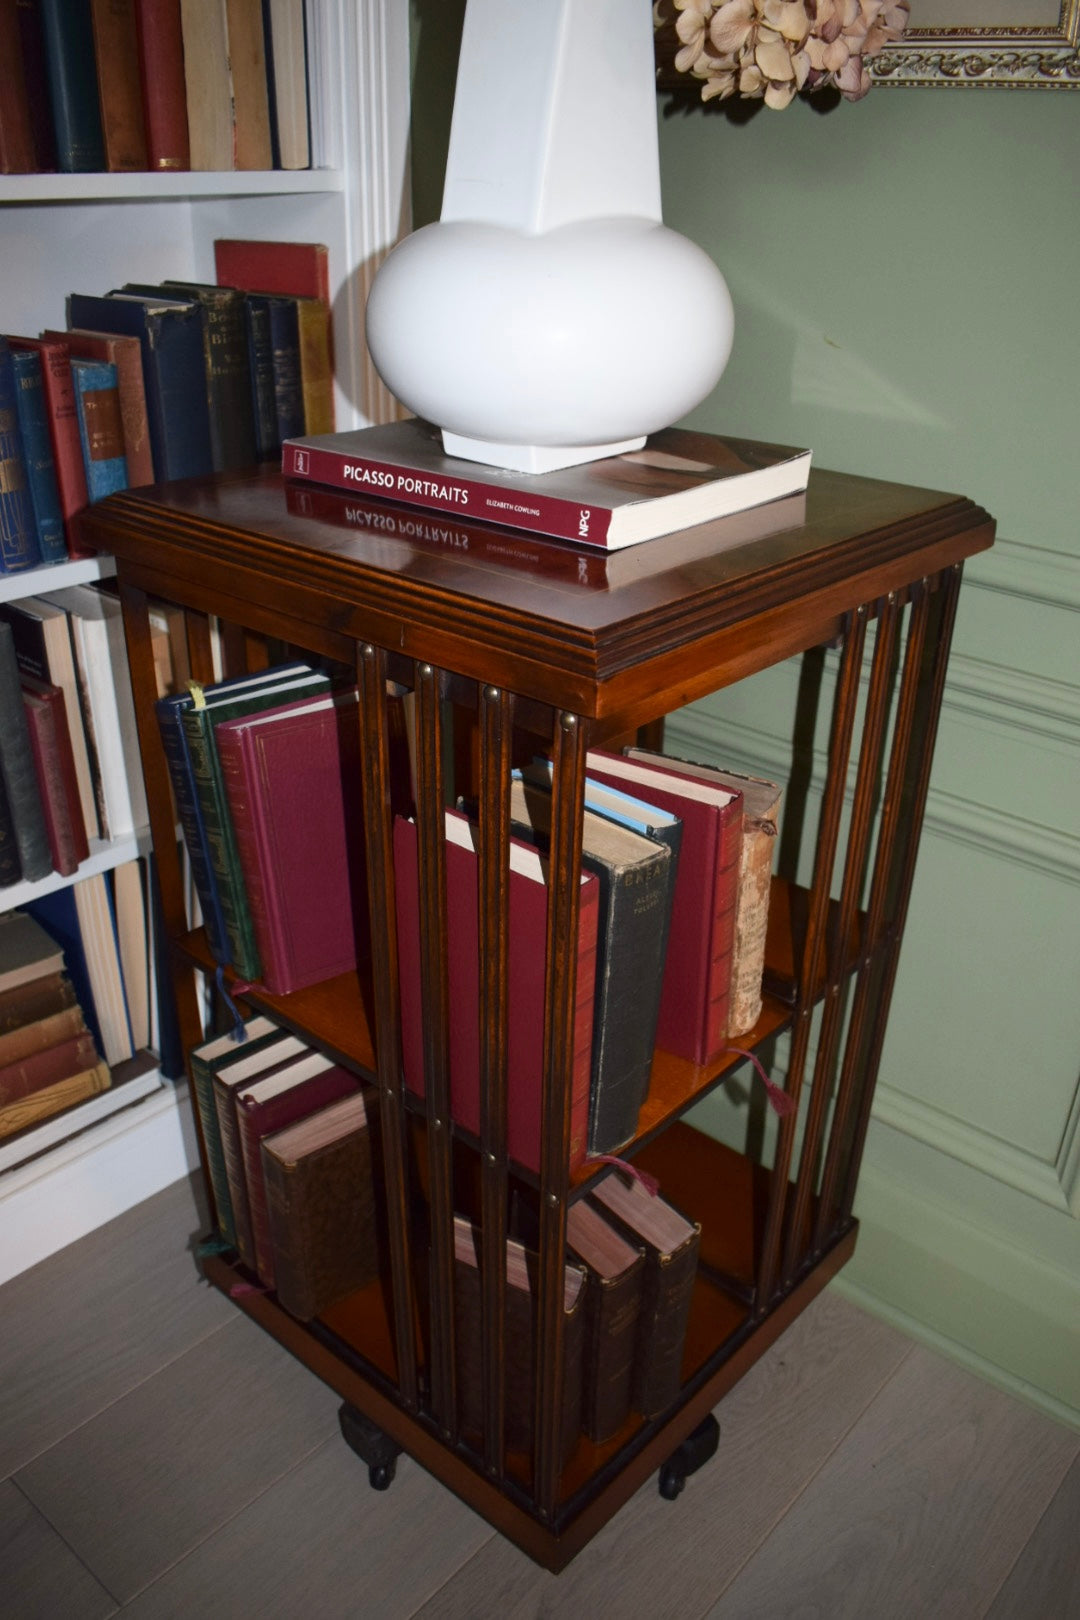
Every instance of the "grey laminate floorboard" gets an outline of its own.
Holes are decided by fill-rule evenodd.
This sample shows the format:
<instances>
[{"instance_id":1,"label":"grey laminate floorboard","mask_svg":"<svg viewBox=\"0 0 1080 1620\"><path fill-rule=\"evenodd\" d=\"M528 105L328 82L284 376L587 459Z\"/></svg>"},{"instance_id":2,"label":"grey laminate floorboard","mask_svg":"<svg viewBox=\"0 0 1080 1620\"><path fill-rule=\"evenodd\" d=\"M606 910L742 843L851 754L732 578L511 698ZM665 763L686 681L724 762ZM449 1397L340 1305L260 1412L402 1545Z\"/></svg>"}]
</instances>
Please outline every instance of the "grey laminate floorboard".
<instances>
[{"instance_id":1,"label":"grey laminate floorboard","mask_svg":"<svg viewBox=\"0 0 1080 1620\"><path fill-rule=\"evenodd\" d=\"M118 1612L117 1604L85 1568L48 1523L10 1481L0 1482L0 1612L6 1620L91 1620L105 1620Z\"/></svg>"},{"instance_id":2,"label":"grey laminate floorboard","mask_svg":"<svg viewBox=\"0 0 1080 1620\"><path fill-rule=\"evenodd\" d=\"M322 1620L404 1620L495 1532L408 1458L399 1461L396 1479L386 1493L371 1490L365 1467L338 1436L320 1448L123 1610L125 1620L290 1620L306 1615ZM496 1615L500 1610L484 1606L477 1613Z\"/></svg>"},{"instance_id":3,"label":"grey laminate floorboard","mask_svg":"<svg viewBox=\"0 0 1080 1620\"><path fill-rule=\"evenodd\" d=\"M206 1229L190 1182L183 1180L0 1287L0 1479L6 1477L203 1338L226 1325L236 1314L218 1292L199 1280L190 1246L193 1235Z\"/></svg>"},{"instance_id":4,"label":"grey laminate floorboard","mask_svg":"<svg viewBox=\"0 0 1080 1620\"><path fill-rule=\"evenodd\" d=\"M542 1572L506 1540L495 1536L422 1610L420 1620L471 1620L480 1615L499 1615L499 1620L618 1615L664 1620L693 1620L709 1607L911 1351L910 1340L829 1293L817 1299L716 1409L721 1431L719 1452L687 1485L676 1503L663 1500L653 1477L557 1578Z\"/></svg>"},{"instance_id":5,"label":"grey laminate floorboard","mask_svg":"<svg viewBox=\"0 0 1080 1620\"><path fill-rule=\"evenodd\" d=\"M1016 1563L989 1612L987 1620L1075 1620L1080 1614L1080 1460L1078 1456Z\"/></svg>"},{"instance_id":6,"label":"grey laminate floorboard","mask_svg":"<svg viewBox=\"0 0 1080 1620\"><path fill-rule=\"evenodd\" d=\"M916 1348L834 1453L807 1490L709 1614L709 1620L911 1620L981 1620L1080 1449L1080 1437L932 1353Z\"/></svg>"},{"instance_id":7,"label":"grey laminate floorboard","mask_svg":"<svg viewBox=\"0 0 1080 1620\"><path fill-rule=\"evenodd\" d=\"M337 1401L330 1391L245 1317L233 1312L229 1325L198 1344L20 1471L14 1479L107 1589L122 1603L142 1589L337 1430Z\"/></svg>"}]
</instances>

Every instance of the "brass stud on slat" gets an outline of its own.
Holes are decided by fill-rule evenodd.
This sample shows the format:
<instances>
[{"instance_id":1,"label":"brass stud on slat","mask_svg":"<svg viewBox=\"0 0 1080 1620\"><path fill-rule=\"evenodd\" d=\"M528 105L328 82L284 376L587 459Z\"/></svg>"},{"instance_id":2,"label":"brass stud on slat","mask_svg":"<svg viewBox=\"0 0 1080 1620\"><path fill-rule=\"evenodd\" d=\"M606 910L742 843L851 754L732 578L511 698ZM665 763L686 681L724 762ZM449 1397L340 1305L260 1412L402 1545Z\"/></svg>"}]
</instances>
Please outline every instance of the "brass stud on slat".
<instances>
[{"instance_id":1,"label":"brass stud on slat","mask_svg":"<svg viewBox=\"0 0 1080 1620\"><path fill-rule=\"evenodd\" d=\"M500 696L500 691L497 687L491 686L487 686L484 690L484 695L487 700L491 702L497 701Z\"/></svg>"},{"instance_id":2,"label":"brass stud on slat","mask_svg":"<svg viewBox=\"0 0 1080 1620\"><path fill-rule=\"evenodd\" d=\"M560 715L560 724L562 728L567 731L573 731L577 725L577 716L569 712L565 712Z\"/></svg>"}]
</instances>

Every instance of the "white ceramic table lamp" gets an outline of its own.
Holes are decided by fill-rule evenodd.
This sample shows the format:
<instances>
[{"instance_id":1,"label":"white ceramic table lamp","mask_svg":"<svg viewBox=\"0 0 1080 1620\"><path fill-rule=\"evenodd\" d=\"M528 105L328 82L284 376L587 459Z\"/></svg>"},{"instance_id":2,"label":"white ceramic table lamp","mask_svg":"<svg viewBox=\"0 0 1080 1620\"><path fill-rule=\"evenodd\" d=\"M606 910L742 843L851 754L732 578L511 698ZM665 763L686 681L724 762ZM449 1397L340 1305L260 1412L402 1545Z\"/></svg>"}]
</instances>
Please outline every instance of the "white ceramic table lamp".
<instances>
[{"instance_id":1,"label":"white ceramic table lamp","mask_svg":"<svg viewBox=\"0 0 1080 1620\"><path fill-rule=\"evenodd\" d=\"M648 0L468 0L457 80L441 220L404 239L376 276L366 314L371 357L388 387L408 409L440 426L447 454L526 472L542 472L641 447L646 436L683 416L715 386L729 355L732 335L731 299L719 270L700 248L662 225L651 7Z\"/></svg>"}]
</instances>

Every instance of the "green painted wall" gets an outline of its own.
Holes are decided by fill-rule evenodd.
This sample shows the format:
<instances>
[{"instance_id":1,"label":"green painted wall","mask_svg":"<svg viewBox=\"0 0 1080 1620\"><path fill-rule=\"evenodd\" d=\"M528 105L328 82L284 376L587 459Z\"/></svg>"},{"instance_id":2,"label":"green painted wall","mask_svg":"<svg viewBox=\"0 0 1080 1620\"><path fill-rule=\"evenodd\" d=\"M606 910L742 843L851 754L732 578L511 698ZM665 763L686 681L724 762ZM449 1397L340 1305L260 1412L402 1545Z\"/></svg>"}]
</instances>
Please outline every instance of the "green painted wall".
<instances>
[{"instance_id":1,"label":"green painted wall","mask_svg":"<svg viewBox=\"0 0 1080 1620\"><path fill-rule=\"evenodd\" d=\"M862 103L821 113L803 103L733 121L723 110L659 111L665 221L707 248L728 278L737 314L734 354L716 390L689 419L695 426L811 446L820 465L966 493L997 516L1000 543L966 571L920 861L858 1204L861 1243L839 1286L1068 1420L1080 1422L1080 778L1079 529L1075 491L1080 341L1080 93L876 89ZM785 777L791 768L790 716L797 668L786 665L671 717L668 747ZM417 224L437 218L462 0L414 0L413 191ZM699 1110L699 1124L743 1146L758 1140L761 1110L741 1078ZM669 327L672 346L695 342L694 310L671 304L657 286L648 315ZM815 783L820 788L826 737L815 739Z\"/></svg>"}]
</instances>

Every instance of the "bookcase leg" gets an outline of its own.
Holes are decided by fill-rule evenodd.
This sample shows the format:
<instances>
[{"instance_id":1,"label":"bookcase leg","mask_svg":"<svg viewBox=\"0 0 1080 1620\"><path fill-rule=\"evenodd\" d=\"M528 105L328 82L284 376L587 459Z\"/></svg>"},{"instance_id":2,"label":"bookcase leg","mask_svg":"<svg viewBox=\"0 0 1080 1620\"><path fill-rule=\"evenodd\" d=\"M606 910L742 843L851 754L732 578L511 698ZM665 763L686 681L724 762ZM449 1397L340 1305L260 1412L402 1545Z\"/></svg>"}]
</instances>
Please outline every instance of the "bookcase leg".
<instances>
[{"instance_id":1,"label":"bookcase leg","mask_svg":"<svg viewBox=\"0 0 1080 1620\"><path fill-rule=\"evenodd\" d=\"M394 1479L397 1458L401 1453L401 1448L360 1411L344 1402L339 1409L339 1422L343 1437L351 1449L368 1465L370 1483L373 1489L387 1490Z\"/></svg>"},{"instance_id":2,"label":"bookcase leg","mask_svg":"<svg viewBox=\"0 0 1080 1620\"><path fill-rule=\"evenodd\" d=\"M701 1468L717 1451L720 1434L720 1427L714 1415L710 1413L687 1437L661 1468L659 1474L659 1494L667 1500L675 1500L682 1491L687 1477Z\"/></svg>"}]
</instances>

